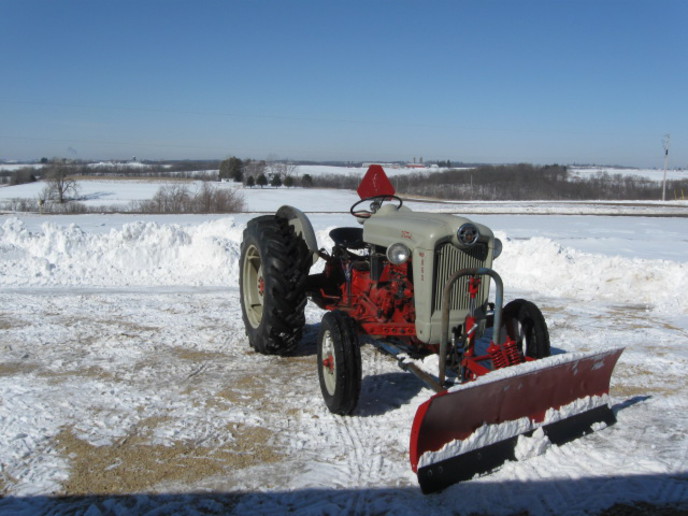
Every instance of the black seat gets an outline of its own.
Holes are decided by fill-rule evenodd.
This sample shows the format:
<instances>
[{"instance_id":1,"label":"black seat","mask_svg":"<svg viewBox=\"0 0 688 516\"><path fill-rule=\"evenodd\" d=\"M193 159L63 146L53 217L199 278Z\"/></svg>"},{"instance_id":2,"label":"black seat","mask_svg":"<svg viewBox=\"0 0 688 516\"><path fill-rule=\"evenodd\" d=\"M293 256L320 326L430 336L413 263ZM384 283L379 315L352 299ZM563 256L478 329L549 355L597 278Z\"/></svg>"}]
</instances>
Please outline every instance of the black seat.
<instances>
[{"instance_id":1,"label":"black seat","mask_svg":"<svg viewBox=\"0 0 688 516\"><path fill-rule=\"evenodd\" d=\"M365 247L365 244L363 240L363 229L358 227L339 227L341 228L336 228L330 231L329 235L336 245L342 246L349 249L361 249Z\"/></svg>"}]
</instances>

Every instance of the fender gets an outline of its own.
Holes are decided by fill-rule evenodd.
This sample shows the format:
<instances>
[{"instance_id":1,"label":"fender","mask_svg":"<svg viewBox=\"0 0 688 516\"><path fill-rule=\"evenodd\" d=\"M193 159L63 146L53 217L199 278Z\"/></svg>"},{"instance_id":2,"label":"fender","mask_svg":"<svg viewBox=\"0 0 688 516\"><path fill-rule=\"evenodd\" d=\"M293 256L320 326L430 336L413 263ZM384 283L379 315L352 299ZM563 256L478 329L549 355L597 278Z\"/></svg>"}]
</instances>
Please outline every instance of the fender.
<instances>
[{"instance_id":1,"label":"fender","mask_svg":"<svg viewBox=\"0 0 688 516\"><path fill-rule=\"evenodd\" d=\"M276 211L276 216L282 218L287 219L289 223L294 229L296 234L303 238L312 256L313 265L319 258L317 241L314 230L310 221L306 215L300 210L292 206L287 205L283 205Z\"/></svg>"}]
</instances>

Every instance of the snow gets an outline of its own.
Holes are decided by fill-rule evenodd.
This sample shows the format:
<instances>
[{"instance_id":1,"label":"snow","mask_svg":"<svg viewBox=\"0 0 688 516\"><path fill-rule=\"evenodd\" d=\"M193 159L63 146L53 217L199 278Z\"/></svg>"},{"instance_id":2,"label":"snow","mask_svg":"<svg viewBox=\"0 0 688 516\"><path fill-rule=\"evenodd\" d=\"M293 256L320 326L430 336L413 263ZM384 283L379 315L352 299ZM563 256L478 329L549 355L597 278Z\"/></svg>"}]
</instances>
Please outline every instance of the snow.
<instances>
[{"instance_id":1,"label":"snow","mask_svg":"<svg viewBox=\"0 0 688 516\"><path fill-rule=\"evenodd\" d=\"M605 405L609 405L608 396L590 396L576 400L557 409L552 408L547 411L545 418L542 422L535 422L527 417L506 421L494 424L484 424L473 432L469 437L463 440L455 440L445 444L440 450L424 452L419 459L418 467L422 468L482 448L491 444L498 443L526 433L534 432L530 441L524 434L517 445L516 455L519 460L538 455L537 450L545 451L548 446L544 441L548 440L541 431L544 426Z\"/></svg>"},{"instance_id":2,"label":"snow","mask_svg":"<svg viewBox=\"0 0 688 516\"><path fill-rule=\"evenodd\" d=\"M0 467L0 513L25 514L68 512L83 514L177 513L422 514L596 514L617 503L688 503L688 402L684 381L688 360L688 218L646 215L657 207L641 205L628 216L561 215L558 206L541 202L539 214L525 214L521 203L503 203L497 215L489 205L471 218L492 228L504 242L504 253L494 264L504 280L506 299L530 298L545 312L555 353L585 353L626 346L613 376L609 402L619 422L561 447L552 445L540 434L518 440L518 461L509 462L496 471L429 496L422 496L408 462L408 440L415 409L433 393L368 345L362 348L364 376L359 407L351 418L330 415L321 399L315 364L315 340L322 311L309 304L304 338L294 358L265 357L251 351L243 331L238 288L238 259L243 227L256 214L288 203L308 211L320 244L326 247L331 227L356 224L346 211L357 198L353 192L281 188L243 191L250 213L225 216L64 215L0 214ZM159 185L118 181L93 181L92 201L107 204L153 195ZM123 485L141 469L147 472L138 487L121 490L98 481L115 477ZM410 204L413 209L460 212L477 204ZM0 189L3 198L19 197L17 187ZM583 213L596 213L597 204L577 205ZM686 204L668 203L672 210L688 214ZM73 499L54 498L72 485ZM150 462L169 468L155 477Z\"/></svg>"}]
</instances>

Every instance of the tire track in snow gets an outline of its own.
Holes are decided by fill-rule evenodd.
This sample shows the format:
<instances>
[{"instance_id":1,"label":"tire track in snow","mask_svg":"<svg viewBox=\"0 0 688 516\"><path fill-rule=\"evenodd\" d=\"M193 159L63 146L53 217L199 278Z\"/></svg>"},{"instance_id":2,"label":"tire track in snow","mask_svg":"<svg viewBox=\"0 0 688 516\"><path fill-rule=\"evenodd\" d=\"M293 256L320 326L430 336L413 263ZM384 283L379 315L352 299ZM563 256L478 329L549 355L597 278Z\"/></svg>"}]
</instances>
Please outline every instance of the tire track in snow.
<instances>
[{"instance_id":1,"label":"tire track in snow","mask_svg":"<svg viewBox=\"0 0 688 516\"><path fill-rule=\"evenodd\" d=\"M368 426L375 423L369 419L355 416L337 416L332 423L336 425L337 442L346 447L344 460L346 480L345 485L349 486L354 485L360 488L374 487L384 483L383 466L383 453L378 444L372 444L368 436L370 432ZM366 489L351 489L347 497L344 512L351 514L364 514L368 512L370 501Z\"/></svg>"},{"instance_id":2,"label":"tire track in snow","mask_svg":"<svg viewBox=\"0 0 688 516\"><path fill-rule=\"evenodd\" d=\"M388 481L384 468L384 442L380 439L371 439L372 436L380 433L380 427L384 427L386 418L369 414L370 408L365 406L366 398L377 397L383 388L382 382L369 379L381 373L385 368L387 359L375 350L366 347L362 348L362 367L365 372L364 387L359 405L352 416L338 416L330 414L320 424L330 427L326 430L334 436L329 445L342 448L334 451L335 456L340 458L338 473L343 479L337 482L347 486L355 485L361 487L378 486ZM363 492L355 491L347 503L346 510L355 513L364 513L366 509Z\"/></svg>"}]
</instances>

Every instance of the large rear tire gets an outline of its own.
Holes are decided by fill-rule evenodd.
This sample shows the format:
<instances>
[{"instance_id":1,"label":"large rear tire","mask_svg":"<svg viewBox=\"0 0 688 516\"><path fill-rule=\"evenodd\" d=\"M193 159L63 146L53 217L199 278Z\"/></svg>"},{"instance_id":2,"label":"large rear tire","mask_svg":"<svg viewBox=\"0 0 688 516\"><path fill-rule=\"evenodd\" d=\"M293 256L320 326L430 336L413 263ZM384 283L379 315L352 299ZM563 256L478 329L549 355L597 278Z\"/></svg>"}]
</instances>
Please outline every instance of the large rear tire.
<instances>
[{"instance_id":1,"label":"large rear tire","mask_svg":"<svg viewBox=\"0 0 688 516\"><path fill-rule=\"evenodd\" d=\"M305 323L304 310L306 302L305 282L312 259L304 242L285 219L270 215L258 217L249 221L243 235L240 260L240 296L243 320L250 345L259 353L285 355L293 352L299 341Z\"/></svg>"},{"instance_id":2,"label":"large rear tire","mask_svg":"<svg viewBox=\"0 0 688 516\"><path fill-rule=\"evenodd\" d=\"M348 415L352 413L357 405L361 386L361 359L358 335L354 320L344 313L335 311L326 313L323 317L318 337L317 356L319 380L323 397L328 408L333 414Z\"/></svg>"},{"instance_id":3,"label":"large rear tire","mask_svg":"<svg viewBox=\"0 0 688 516\"><path fill-rule=\"evenodd\" d=\"M550 356L550 344L548 330L544 317L538 307L532 302L522 299L516 299L507 304L502 311L502 319L508 335L516 342L521 352L527 357L537 359Z\"/></svg>"}]
</instances>

